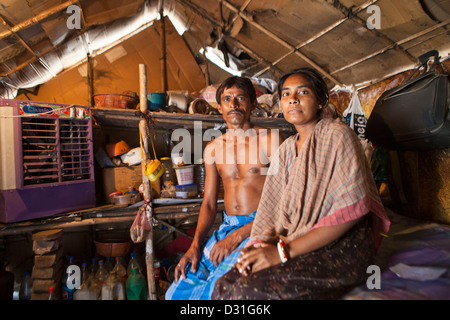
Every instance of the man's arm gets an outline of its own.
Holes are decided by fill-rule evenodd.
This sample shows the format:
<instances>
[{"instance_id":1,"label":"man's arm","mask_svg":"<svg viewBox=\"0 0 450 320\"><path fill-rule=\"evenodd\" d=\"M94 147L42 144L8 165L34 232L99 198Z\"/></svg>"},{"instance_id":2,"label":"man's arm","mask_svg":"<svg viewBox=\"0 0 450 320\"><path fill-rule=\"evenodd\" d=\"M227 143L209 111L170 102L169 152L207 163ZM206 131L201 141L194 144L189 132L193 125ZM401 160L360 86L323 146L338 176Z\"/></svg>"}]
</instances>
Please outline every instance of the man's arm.
<instances>
[{"instance_id":1,"label":"man's arm","mask_svg":"<svg viewBox=\"0 0 450 320\"><path fill-rule=\"evenodd\" d=\"M177 281L180 275L185 276L185 270L190 262L193 273L197 272L198 265L201 258L201 246L205 238L215 221L217 212L217 203L219 184L219 175L214 161L211 161L213 142L205 147L205 184L203 201L200 210L195 234L191 246L179 262L179 267L175 269L175 278Z\"/></svg>"}]
</instances>

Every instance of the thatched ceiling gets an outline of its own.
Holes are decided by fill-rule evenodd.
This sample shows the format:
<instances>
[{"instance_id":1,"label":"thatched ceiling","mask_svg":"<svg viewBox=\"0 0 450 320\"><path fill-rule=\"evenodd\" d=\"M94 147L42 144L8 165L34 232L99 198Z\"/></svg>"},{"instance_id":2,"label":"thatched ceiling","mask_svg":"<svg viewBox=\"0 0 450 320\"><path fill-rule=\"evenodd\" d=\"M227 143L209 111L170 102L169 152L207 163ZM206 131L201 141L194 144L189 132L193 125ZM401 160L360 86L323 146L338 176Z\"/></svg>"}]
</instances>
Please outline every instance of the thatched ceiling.
<instances>
[{"instance_id":1,"label":"thatched ceiling","mask_svg":"<svg viewBox=\"0 0 450 320\"><path fill-rule=\"evenodd\" d=\"M228 64L247 76L277 80L281 74L297 67L311 66L319 69L327 80L331 88L336 85L365 85L414 66L419 55L436 48L444 59L450 52L449 30L450 22L450 0L238 0L163 0L164 12L175 25L187 30L181 35L200 65L205 57L201 50L208 47L219 49L219 56L226 54ZM3 86L2 97L15 95L17 89L34 87L72 66L85 56L102 50L119 39L160 17L160 1L128 0L5 0L0 5L0 18L3 23L0 27L0 75ZM67 10L71 4L81 8L81 28L69 29L66 23L73 13ZM380 19L374 21L376 11L367 11L372 8L379 9ZM380 23L372 30L367 21Z\"/></svg>"}]
</instances>

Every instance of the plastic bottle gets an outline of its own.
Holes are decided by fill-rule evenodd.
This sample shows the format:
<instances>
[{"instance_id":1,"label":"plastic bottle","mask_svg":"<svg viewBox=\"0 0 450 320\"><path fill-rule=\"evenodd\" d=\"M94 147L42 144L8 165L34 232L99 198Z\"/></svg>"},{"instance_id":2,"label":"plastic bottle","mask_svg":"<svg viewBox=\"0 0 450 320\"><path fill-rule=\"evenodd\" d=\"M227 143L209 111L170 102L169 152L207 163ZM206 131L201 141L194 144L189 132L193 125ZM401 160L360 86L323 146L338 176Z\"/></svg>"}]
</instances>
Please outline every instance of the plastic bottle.
<instances>
[{"instance_id":1,"label":"plastic bottle","mask_svg":"<svg viewBox=\"0 0 450 320\"><path fill-rule=\"evenodd\" d=\"M33 279L31 278L31 274L29 271L25 271L24 276L24 278L20 286L19 295L19 299L22 300L30 300L32 292Z\"/></svg>"},{"instance_id":2,"label":"plastic bottle","mask_svg":"<svg viewBox=\"0 0 450 320\"><path fill-rule=\"evenodd\" d=\"M48 289L48 300L56 300L55 292L55 288L54 286L50 286Z\"/></svg>"},{"instance_id":3,"label":"plastic bottle","mask_svg":"<svg viewBox=\"0 0 450 320\"><path fill-rule=\"evenodd\" d=\"M107 278L103 284L101 294L101 299L104 300L113 300L113 290L116 283L117 282L116 277L113 273L110 273Z\"/></svg>"},{"instance_id":4,"label":"plastic bottle","mask_svg":"<svg viewBox=\"0 0 450 320\"><path fill-rule=\"evenodd\" d=\"M127 275L127 271L126 269L120 261L120 257L115 257L116 263L112 271L111 272L115 274L118 279L125 284L126 282Z\"/></svg>"},{"instance_id":5,"label":"plastic bottle","mask_svg":"<svg viewBox=\"0 0 450 320\"><path fill-rule=\"evenodd\" d=\"M95 280L101 284L102 284L105 282L108 276L108 273L104 267L103 260L99 260L98 263L98 269L95 275Z\"/></svg>"},{"instance_id":6,"label":"plastic bottle","mask_svg":"<svg viewBox=\"0 0 450 320\"><path fill-rule=\"evenodd\" d=\"M157 281L159 280L160 276L160 272L161 266L160 261L155 258L154 261L154 276Z\"/></svg>"},{"instance_id":7,"label":"plastic bottle","mask_svg":"<svg viewBox=\"0 0 450 320\"><path fill-rule=\"evenodd\" d=\"M82 263L81 274L81 284L84 284L87 280L89 277L89 271L87 267L87 263L85 262Z\"/></svg>"},{"instance_id":8,"label":"plastic bottle","mask_svg":"<svg viewBox=\"0 0 450 320\"><path fill-rule=\"evenodd\" d=\"M141 268L138 262L136 257L135 252L134 252L130 254L131 259L130 259L127 270L128 277L130 276L132 272L131 272L133 268L137 268L138 269L138 273L141 273Z\"/></svg>"},{"instance_id":9,"label":"plastic bottle","mask_svg":"<svg viewBox=\"0 0 450 320\"><path fill-rule=\"evenodd\" d=\"M95 257L91 259L91 265L89 269L90 274L95 276L96 273L98 268L97 269L98 264L97 266L97 260Z\"/></svg>"},{"instance_id":10,"label":"plastic bottle","mask_svg":"<svg viewBox=\"0 0 450 320\"><path fill-rule=\"evenodd\" d=\"M126 296L126 284L120 281L117 281L113 289L113 300L125 300Z\"/></svg>"},{"instance_id":11,"label":"plastic bottle","mask_svg":"<svg viewBox=\"0 0 450 320\"><path fill-rule=\"evenodd\" d=\"M73 294L75 293L76 289L77 288L74 288L70 289L67 285L68 281L70 281L69 277L72 275L67 272L67 267L68 267L73 264L73 260L74 260L73 256L69 256L68 259L68 263L65 270L64 269L65 274L65 277L63 277L62 284L62 300L73 300Z\"/></svg>"},{"instance_id":12,"label":"plastic bottle","mask_svg":"<svg viewBox=\"0 0 450 320\"><path fill-rule=\"evenodd\" d=\"M128 277L126 285L126 290L127 300L147 300L147 285L145 279L143 275L138 272L140 271L136 268L131 269L131 275Z\"/></svg>"},{"instance_id":13,"label":"plastic bottle","mask_svg":"<svg viewBox=\"0 0 450 320\"><path fill-rule=\"evenodd\" d=\"M107 257L105 261L104 262L104 267L108 273L112 270L114 266L112 262L110 257Z\"/></svg>"}]
</instances>

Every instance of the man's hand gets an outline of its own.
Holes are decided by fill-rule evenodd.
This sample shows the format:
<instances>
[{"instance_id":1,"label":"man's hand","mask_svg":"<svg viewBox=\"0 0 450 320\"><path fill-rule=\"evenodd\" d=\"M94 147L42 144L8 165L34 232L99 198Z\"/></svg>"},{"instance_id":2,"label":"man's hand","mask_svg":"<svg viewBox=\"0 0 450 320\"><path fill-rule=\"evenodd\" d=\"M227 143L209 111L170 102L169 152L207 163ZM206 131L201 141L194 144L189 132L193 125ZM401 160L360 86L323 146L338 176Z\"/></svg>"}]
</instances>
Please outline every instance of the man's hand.
<instances>
[{"instance_id":1,"label":"man's hand","mask_svg":"<svg viewBox=\"0 0 450 320\"><path fill-rule=\"evenodd\" d=\"M186 269L189 263L191 264L191 268L194 273L196 272L198 267L201 256L201 254L200 250L196 248L191 246L188 250L180 260L176 268L175 269L175 281L179 281L180 275L184 280L186 277Z\"/></svg>"},{"instance_id":2,"label":"man's hand","mask_svg":"<svg viewBox=\"0 0 450 320\"><path fill-rule=\"evenodd\" d=\"M237 237L232 233L222 240L217 242L212 249L209 256L210 261L217 267L224 259L236 249L240 242L238 240L237 242Z\"/></svg>"}]
</instances>

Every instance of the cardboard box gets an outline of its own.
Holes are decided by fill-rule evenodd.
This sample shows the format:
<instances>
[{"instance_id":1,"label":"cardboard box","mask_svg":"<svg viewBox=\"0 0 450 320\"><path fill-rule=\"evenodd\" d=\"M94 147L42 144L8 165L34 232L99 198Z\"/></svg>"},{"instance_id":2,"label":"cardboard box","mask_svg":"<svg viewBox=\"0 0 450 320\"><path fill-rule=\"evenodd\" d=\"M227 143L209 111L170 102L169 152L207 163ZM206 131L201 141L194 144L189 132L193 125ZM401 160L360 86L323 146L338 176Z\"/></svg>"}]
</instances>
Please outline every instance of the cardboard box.
<instances>
[{"instance_id":1,"label":"cardboard box","mask_svg":"<svg viewBox=\"0 0 450 320\"><path fill-rule=\"evenodd\" d=\"M128 187L130 186L138 190L140 185L143 183L142 173L142 169L141 164L134 166L129 166L109 168L103 168L103 182L104 198L107 203L111 203L109 196L112 192L120 191L125 193L128 192ZM160 198L160 184L159 180L151 183L152 191L152 196L155 198Z\"/></svg>"}]
</instances>

